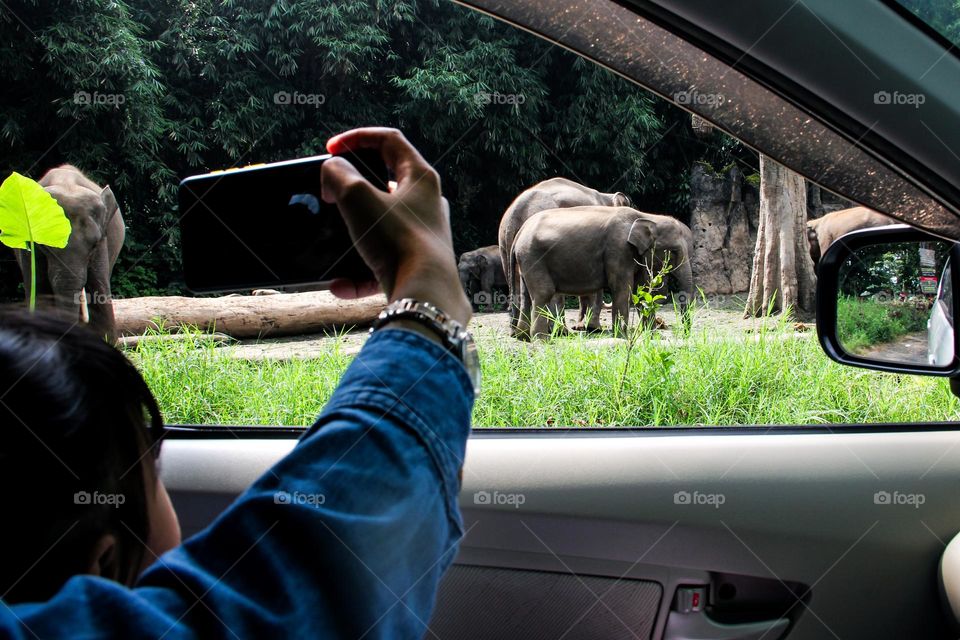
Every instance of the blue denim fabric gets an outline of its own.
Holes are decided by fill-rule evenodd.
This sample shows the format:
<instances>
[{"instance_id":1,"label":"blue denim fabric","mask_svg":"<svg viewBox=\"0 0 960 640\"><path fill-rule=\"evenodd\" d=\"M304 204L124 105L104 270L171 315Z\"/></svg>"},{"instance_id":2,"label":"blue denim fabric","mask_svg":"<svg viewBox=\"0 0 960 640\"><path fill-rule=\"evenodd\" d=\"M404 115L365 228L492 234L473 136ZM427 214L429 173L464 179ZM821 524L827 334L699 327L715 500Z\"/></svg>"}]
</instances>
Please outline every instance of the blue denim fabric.
<instances>
[{"instance_id":1,"label":"blue denim fabric","mask_svg":"<svg viewBox=\"0 0 960 640\"><path fill-rule=\"evenodd\" d=\"M399 329L384 329L371 336L319 417L292 452L258 480L209 527L161 557L131 589L105 579L87 576L73 577L51 601L0 607L0 637L248 638L421 638L426 631L440 578L452 560L463 529L458 508L459 472L470 427L473 391L464 367L442 347L415 333Z\"/></svg>"}]
</instances>

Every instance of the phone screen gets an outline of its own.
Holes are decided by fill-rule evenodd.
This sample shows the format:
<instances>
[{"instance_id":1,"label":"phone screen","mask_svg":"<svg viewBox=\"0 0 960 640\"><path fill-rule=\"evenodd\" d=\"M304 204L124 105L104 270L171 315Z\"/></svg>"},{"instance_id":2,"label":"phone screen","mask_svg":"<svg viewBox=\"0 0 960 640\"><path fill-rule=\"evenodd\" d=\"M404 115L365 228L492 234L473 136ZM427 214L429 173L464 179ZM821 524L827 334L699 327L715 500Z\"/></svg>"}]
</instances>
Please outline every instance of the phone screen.
<instances>
[{"instance_id":1,"label":"phone screen","mask_svg":"<svg viewBox=\"0 0 960 640\"><path fill-rule=\"evenodd\" d=\"M373 279L372 274L354 247L345 224L335 204L324 203L320 196L321 164L332 156L324 155L277 163L246 167L190 177L180 182L179 191L181 247L185 284L193 292L234 291L256 288L283 288L297 285L324 284L336 278L348 278L359 281ZM386 191L387 171L378 152L365 150L343 156L377 187Z\"/></svg>"}]
</instances>

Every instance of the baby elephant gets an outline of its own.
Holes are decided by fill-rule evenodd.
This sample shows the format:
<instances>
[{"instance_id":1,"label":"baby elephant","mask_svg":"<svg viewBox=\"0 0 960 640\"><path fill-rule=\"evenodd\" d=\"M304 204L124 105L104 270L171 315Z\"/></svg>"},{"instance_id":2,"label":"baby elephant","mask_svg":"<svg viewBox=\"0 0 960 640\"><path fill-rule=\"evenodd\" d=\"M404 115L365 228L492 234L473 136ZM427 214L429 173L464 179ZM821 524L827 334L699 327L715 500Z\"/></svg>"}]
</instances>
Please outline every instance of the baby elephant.
<instances>
[{"instance_id":1,"label":"baby elephant","mask_svg":"<svg viewBox=\"0 0 960 640\"><path fill-rule=\"evenodd\" d=\"M460 257L458 265L459 277L465 292L474 304L492 304L494 287L506 287L507 283L504 274L498 245L492 245L463 253Z\"/></svg>"},{"instance_id":2,"label":"baby elephant","mask_svg":"<svg viewBox=\"0 0 960 640\"><path fill-rule=\"evenodd\" d=\"M522 336L535 338L549 335L550 319L542 312L555 294L587 295L606 288L612 292L614 333L621 332L628 328L631 296L643 265L669 251L681 291L689 294L692 290L688 234L678 233L679 223L672 218L643 213L628 207L585 206L548 210L529 219L519 231L511 251L509 269L515 289L520 291L521 312L518 327Z\"/></svg>"},{"instance_id":3,"label":"baby elephant","mask_svg":"<svg viewBox=\"0 0 960 640\"><path fill-rule=\"evenodd\" d=\"M85 301L90 326L99 334L113 340L115 328L110 282L112 269L124 242L125 226L115 197L110 187L101 187L87 178L79 169L70 165L63 165L49 171L38 181L63 209L72 226L67 246L61 249L39 245L37 249L37 300L45 302L51 298L56 307L80 320ZM28 298L30 293L30 257L28 251L16 250L17 257L24 279L25 290Z\"/></svg>"}]
</instances>

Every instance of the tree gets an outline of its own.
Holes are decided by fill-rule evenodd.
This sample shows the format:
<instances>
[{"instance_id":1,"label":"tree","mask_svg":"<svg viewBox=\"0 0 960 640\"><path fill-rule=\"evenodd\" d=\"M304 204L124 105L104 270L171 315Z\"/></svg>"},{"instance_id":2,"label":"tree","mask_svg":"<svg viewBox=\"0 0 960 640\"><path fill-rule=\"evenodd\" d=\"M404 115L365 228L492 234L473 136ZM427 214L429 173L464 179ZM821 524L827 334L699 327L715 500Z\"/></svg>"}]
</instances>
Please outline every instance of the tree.
<instances>
[{"instance_id":1,"label":"tree","mask_svg":"<svg viewBox=\"0 0 960 640\"><path fill-rule=\"evenodd\" d=\"M642 210L685 215L689 166L700 159L721 167L750 153L696 138L681 124L684 113L632 83L532 35L448 1L429 0L324 0L224 2L217 0L20 0L8 6L0 2L0 83L0 180L14 171L36 178L58 163L75 163L98 182L113 185L128 225L127 241L113 273L113 291L123 297L180 292L177 184L183 177L216 169L323 153L325 140L338 131L371 124L399 127L437 168L450 203L455 246L460 251L495 242L500 215L521 190L542 179L564 175L602 191L625 191ZM20 298L18 272L9 251L0 251L0 299Z\"/></svg>"},{"instance_id":2,"label":"tree","mask_svg":"<svg viewBox=\"0 0 960 640\"><path fill-rule=\"evenodd\" d=\"M807 218L806 184L801 176L761 154L760 159L760 217L749 293L745 313L746 317L764 315L768 312L789 311L799 315L813 313L815 286L812 261L808 257L805 223Z\"/></svg>"}]
</instances>

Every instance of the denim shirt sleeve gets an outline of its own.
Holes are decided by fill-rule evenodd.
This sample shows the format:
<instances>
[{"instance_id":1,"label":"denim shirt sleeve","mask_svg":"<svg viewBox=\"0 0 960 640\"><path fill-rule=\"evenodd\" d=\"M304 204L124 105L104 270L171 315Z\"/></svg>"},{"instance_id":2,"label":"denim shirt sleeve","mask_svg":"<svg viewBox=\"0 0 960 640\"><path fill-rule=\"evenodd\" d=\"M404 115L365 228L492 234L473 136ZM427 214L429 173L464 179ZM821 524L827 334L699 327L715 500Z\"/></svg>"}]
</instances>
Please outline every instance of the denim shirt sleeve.
<instances>
[{"instance_id":1,"label":"denim shirt sleeve","mask_svg":"<svg viewBox=\"0 0 960 640\"><path fill-rule=\"evenodd\" d=\"M0 631L4 637L61 637L246 638L255 637L422 638L427 630L439 580L453 558L462 530L456 498L474 394L464 367L442 347L415 333L396 328L375 332L343 376L339 386L317 420L289 455L261 477L206 529L162 556L141 578L133 590L98 577L74 576L51 601L0 607Z\"/></svg>"}]
</instances>

